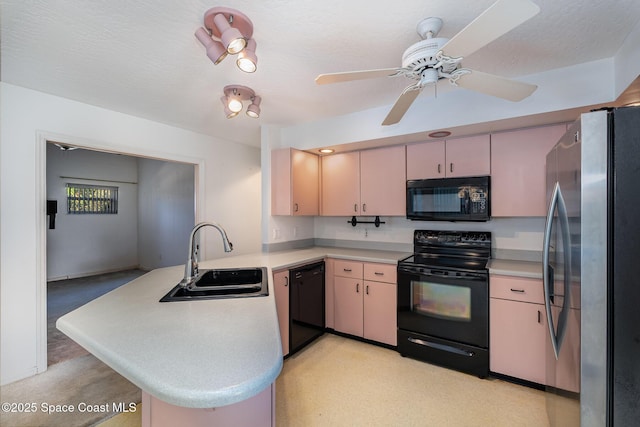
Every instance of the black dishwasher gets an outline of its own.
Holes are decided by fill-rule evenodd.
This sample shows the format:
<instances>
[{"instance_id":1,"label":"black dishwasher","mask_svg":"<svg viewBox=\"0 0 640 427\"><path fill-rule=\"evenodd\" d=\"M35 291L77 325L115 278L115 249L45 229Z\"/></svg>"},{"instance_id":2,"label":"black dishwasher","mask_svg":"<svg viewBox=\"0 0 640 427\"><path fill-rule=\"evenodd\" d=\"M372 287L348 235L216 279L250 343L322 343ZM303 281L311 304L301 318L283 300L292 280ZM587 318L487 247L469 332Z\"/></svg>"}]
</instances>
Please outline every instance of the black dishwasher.
<instances>
[{"instance_id":1,"label":"black dishwasher","mask_svg":"<svg viewBox=\"0 0 640 427\"><path fill-rule=\"evenodd\" d=\"M290 353L292 354L323 334L325 327L325 298L324 261L289 270L290 272Z\"/></svg>"}]
</instances>

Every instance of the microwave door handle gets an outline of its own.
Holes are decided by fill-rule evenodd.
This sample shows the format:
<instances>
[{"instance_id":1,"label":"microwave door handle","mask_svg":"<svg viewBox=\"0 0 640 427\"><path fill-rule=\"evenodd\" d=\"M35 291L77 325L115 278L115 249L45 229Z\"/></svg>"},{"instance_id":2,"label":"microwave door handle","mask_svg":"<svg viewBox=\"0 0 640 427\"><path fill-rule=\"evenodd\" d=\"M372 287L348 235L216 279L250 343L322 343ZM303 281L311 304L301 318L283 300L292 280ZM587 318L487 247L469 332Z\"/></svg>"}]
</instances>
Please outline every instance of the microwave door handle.
<instances>
[{"instance_id":1,"label":"microwave door handle","mask_svg":"<svg viewBox=\"0 0 640 427\"><path fill-rule=\"evenodd\" d=\"M547 317L550 338L556 360L558 359L558 345L553 323L553 314L551 309L553 281L554 277L549 275L553 270L550 264L549 259L551 232L554 214L558 201L558 197L560 189L558 181L556 182L549 205L544 234L543 251L543 287L545 303L545 309Z\"/></svg>"},{"instance_id":2,"label":"microwave door handle","mask_svg":"<svg viewBox=\"0 0 640 427\"><path fill-rule=\"evenodd\" d=\"M572 267L571 240L569 219L562 191L559 188L558 197L558 212L563 239L564 265L564 275L563 279L564 287L564 294L562 308L558 319L557 336L557 343L558 353L560 352L566 333L568 321L568 317L570 310L570 298L572 274Z\"/></svg>"}]
</instances>

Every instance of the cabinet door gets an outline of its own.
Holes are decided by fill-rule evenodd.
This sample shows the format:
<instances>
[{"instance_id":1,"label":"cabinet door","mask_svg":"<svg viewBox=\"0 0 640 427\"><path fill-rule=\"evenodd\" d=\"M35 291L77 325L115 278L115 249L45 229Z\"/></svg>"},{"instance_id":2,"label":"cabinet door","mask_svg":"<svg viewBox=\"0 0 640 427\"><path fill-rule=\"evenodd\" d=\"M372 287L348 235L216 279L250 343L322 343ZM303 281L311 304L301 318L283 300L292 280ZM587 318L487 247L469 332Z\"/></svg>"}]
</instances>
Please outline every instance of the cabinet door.
<instances>
[{"instance_id":1,"label":"cabinet door","mask_svg":"<svg viewBox=\"0 0 640 427\"><path fill-rule=\"evenodd\" d=\"M369 281L365 281L363 323L363 334L364 338L394 346L397 345L397 293L395 284Z\"/></svg>"},{"instance_id":2,"label":"cabinet door","mask_svg":"<svg viewBox=\"0 0 640 427\"><path fill-rule=\"evenodd\" d=\"M451 177L474 176L481 176L490 175L491 171L490 142L490 134L482 135L449 140L446 141L446 176Z\"/></svg>"},{"instance_id":3,"label":"cabinet door","mask_svg":"<svg viewBox=\"0 0 640 427\"><path fill-rule=\"evenodd\" d=\"M347 216L360 215L359 209L360 203L360 159L358 151L349 153L342 153L329 156L325 156L321 158L322 170L322 206L321 215L326 216Z\"/></svg>"},{"instance_id":4,"label":"cabinet door","mask_svg":"<svg viewBox=\"0 0 640 427\"><path fill-rule=\"evenodd\" d=\"M542 384L546 381L545 359L548 330L544 305L493 298L490 298L490 370L499 373Z\"/></svg>"},{"instance_id":5,"label":"cabinet door","mask_svg":"<svg viewBox=\"0 0 640 427\"><path fill-rule=\"evenodd\" d=\"M286 148L271 151L271 215L318 215L319 211L319 161L317 155L290 148Z\"/></svg>"},{"instance_id":6,"label":"cabinet door","mask_svg":"<svg viewBox=\"0 0 640 427\"><path fill-rule=\"evenodd\" d=\"M361 337L363 336L363 282L361 279L349 278L336 276L334 279L334 320L335 330L341 332Z\"/></svg>"},{"instance_id":7,"label":"cabinet door","mask_svg":"<svg viewBox=\"0 0 640 427\"><path fill-rule=\"evenodd\" d=\"M440 141L426 142L417 144L407 145L406 150L407 180L419 179L445 178L445 140Z\"/></svg>"},{"instance_id":8,"label":"cabinet door","mask_svg":"<svg viewBox=\"0 0 640 427\"><path fill-rule=\"evenodd\" d=\"M507 217L516 216L545 216L547 205L545 191L545 164L547 154L566 131L566 125L556 125L494 134L491 138L491 188L492 216L503 216Z\"/></svg>"},{"instance_id":9,"label":"cabinet door","mask_svg":"<svg viewBox=\"0 0 640 427\"><path fill-rule=\"evenodd\" d=\"M282 344L283 357L289 353L289 273L287 269L282 271L274 272L273 277L277 313Z\"/></svg>"},{"instance_id":10,"label":"cabinet door","mask_svg":"<svg viewBox=\"0 0 640 427\"><path fill-rule=\"evenodd\" d=\"M292 209L293 215L319 215L319 163L318 156L307 152L296 150L292 150L292 157L291 161L292 167Z\"/></svg>"},{"instance_id":11,"label":"cabinet door","mask_svg":"<svg viewBox=\"0 0 640 427\"><path fill-rule=\"evenodd\" d=\"M367 150L360 152L360 185L361 215L377 215L404 216L406 211L406 195L405 146L396 146L385 148Z\"/></svg>"}]
</instances>

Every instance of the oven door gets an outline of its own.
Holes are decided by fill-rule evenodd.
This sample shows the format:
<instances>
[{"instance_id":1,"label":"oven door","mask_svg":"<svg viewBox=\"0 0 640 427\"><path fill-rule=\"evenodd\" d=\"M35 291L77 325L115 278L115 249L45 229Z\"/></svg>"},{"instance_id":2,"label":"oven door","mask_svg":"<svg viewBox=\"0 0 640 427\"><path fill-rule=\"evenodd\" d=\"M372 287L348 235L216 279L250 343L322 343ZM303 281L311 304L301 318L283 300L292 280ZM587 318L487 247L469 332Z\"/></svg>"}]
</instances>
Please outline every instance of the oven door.
<instances>
[{"instance_id":1,"label":"oven door","mask_svg":"<svg viewBox=\"0 0 640 427\"><path fill-rule=\"evenodd\" d=\"M484 272L464 272L416 266L406 266L398 265L398 329L417 333L488 349L488 313L489 307L488 284L488 274Z\"/></svg>"}]
</instances>

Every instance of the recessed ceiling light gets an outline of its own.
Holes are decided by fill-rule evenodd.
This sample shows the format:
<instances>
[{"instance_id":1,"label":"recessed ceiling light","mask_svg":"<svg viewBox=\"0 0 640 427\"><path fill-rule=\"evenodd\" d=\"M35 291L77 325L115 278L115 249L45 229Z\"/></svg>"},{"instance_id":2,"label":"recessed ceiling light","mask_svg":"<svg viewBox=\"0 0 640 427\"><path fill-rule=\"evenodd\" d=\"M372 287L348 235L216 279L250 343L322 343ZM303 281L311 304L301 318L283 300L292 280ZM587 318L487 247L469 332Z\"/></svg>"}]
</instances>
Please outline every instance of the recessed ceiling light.
<instances>
[{"instance_id":1,"label":"recessed ceiling light","mask_svg":"<svg viewBox=\"0 0 640 427\"><path fill-rule=\"evenodd\" d=\"M330 149L319 149L318 151L321 153L326 154L330 154L334 152L336 150Z\"/></svg>"},{"instance_id":2,"label":"recessed ceiling light","mask_svg":"<svg viewBox=\"0 0 640 427\"><path fill-rule=\"evenodd\" d=\"M437 131L435 132L429 133L428 136L432 138L442 138L447 137L451 135L451 132L447 131Z\"/></svg>"}]
</instances>

